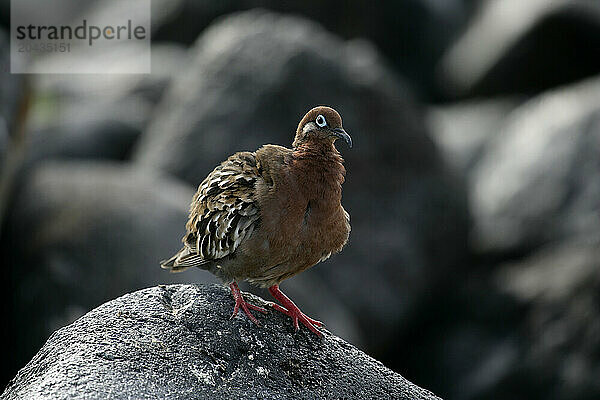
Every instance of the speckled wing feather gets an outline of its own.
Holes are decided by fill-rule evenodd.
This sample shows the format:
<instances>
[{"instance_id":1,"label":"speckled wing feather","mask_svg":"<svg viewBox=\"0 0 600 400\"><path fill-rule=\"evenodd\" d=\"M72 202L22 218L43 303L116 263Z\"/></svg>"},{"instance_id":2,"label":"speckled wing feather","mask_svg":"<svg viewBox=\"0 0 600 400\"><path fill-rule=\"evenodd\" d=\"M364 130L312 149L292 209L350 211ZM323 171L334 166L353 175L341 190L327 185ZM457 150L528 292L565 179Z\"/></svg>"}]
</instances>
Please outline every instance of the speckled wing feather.
<instances>
[{"instance_id":1,"label":"speckled wing feather","mask_svg":"<svg viewBox=\"0 0 600 400\"><path fill-rule=\"evenodd\" d=\"M187 232L183 239L184 247L179 253L169 260L162 263L163 267L175 270L196 266L200 266L211 261L215 261L232 254L243 241L251 235L259 218L259 211L255 198L255 184L259 176L259 167L254 153L248 152L241 152L233 155L212 171L200 185L191 205L189 219L186 225Z\"/></svg>"}]
</instances>

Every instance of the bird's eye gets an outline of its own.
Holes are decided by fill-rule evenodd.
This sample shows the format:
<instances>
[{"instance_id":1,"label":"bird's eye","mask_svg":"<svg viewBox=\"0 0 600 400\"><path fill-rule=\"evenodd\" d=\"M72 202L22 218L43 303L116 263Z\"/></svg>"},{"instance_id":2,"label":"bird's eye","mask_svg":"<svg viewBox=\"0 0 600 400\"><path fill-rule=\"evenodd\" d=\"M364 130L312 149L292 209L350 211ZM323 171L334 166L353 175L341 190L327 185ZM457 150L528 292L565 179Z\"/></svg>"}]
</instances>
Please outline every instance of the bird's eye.
<instances>
[{"instance_id":1,"label":"bird's eye","mask_svg":"<svg viewBox=\"0 0 600 400\"><path fill-rule=\"evenodd\" d=\"M326 126L327 124L325 117L322 115L318 115L315 121L318 126L321 127L321 128Z\"/></svg>"}]
</instances>

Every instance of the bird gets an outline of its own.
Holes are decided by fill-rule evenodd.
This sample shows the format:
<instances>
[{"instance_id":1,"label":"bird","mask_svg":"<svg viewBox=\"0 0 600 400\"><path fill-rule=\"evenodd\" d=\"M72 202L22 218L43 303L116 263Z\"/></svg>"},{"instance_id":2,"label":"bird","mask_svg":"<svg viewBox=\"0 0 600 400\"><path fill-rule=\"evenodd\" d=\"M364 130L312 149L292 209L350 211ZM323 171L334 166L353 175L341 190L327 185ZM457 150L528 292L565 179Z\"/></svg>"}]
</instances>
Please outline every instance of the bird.
<instances>
[{"instance_id":1,"label":"bird","mask_svg":"<svg viewBox=\"0 0 600 400\"><path fill-rule=\"evenodd\" d=\"M261 325L251 311L266 313L265 309L245 301L237 283L244 280L269 290L270 294L281 304L267 303L273 308L292 318L295 330L299 331L299 321L320 338L322 322L308 317L278 288L281 282L329 258L332 254L339 253L348 241L351 229L349 213L341 205L342 189L346 174L343 158L335 145L336 139L342 139L352 149L352 137L343 129L341 115L329 106L317 106L308 111L298 124L291 148L267 143L254 152L243 151L233 154L213 170L200 184L192 200L182 247L174 256L161 262L161 267L177 273L194 266L209 271L230 287L235 303L232 318L242 310L253 323Z\"/></svg>"}]
</instances>

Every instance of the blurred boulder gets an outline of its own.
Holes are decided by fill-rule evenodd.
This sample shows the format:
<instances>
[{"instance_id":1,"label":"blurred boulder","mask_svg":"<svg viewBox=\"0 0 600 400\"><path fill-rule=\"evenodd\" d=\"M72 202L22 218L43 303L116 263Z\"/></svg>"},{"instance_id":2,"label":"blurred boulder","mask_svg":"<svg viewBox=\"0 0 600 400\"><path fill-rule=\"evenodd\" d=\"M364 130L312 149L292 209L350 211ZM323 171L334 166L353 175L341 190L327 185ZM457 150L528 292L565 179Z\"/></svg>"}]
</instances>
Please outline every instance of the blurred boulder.
<instances>
[{"instance_id":1,"label":"blurred boulder","mask_svg":"<svg viewBox=\"0 0 600 400\"><path fill-rule=\"evenodd\" d=\"M454 277L455 287L447 287L419 314L427 316L413 325L413 330L398 340L414 343L412 350L400 355L403 371L414 380L449 398L467 400L519 398L538 399L596 399L600 393L597 381L600 315L598 304L600 230L598 226L598 206L600 202L599 160L600 126L600 79L594 78L540 95L522 104L495 100L477 100L432 109L427 117L434 135L449 160L454 162L469 178L475 226L473 242L479 255L469 261L478 267Z\"/></svg>"},{"instance_id":2,"label":"blurred boulder","mask_svg":"<svg viewBox=\"0 0 600 400\"><path fill-rule=\"evenodd\" d=\"M10 28L10 1L12 0L0 0L0 24L2 29L9 30Z\"/></svg>"},{"instance_id":3,"label":"blurred boulder","mask_svg":"<svg viewBox=\"0 0 600 400\"><path fill-rule=\"evenodd\" d=\"M597 1L541 0L522 1L518 0L494 0L482 3L479 11L461 37L449 49L440 64L440 81L448 97L467 97L476 95L521 94L533 94L558 85L579 80L600 73L600 5Z\"/></svg>"},{"instance_id":4,"label":"blurred boulder","mask_svg":"<svg viewBox=\"0 0 600 400\"><path fill-rule=\"evenodd\" d=\"M171 275L159 267L159 261L167 257L179 248L187 216L189 201L193 193L191 188L163 176L116 163L72 162L47 162L40 164L23 177L9 213L1 245L1 262L9 289L5 294L7 307L7 323L14 328L7 333L14 335L2 343L10 349L11 356L4 361L12 374L28 360L51 332L75 319L91 308L124 292L165 282L182 282L183 275ZM191 273L185 280L214 281L211 275L198 270Z\"/></svg>"},{"instance_id":5,"label":"blurred boulder","mask_svg":"<svg viewBox=\"0 0 600 400\"><path fill-rule=\"evenodd\" d=\"M28 124L28 130L25 142L27 146L25 160L27 168L39 161L50 158L95 158L123 160L129 158L132 147L147 124L155 105L160 99L171 80L185 64L187 51L178 45L167 44L152 47L152 74L126 74L84 75L46 74L36 75L33 84L36 93ZM44 68L43 64L55 62L50 56L37 61L39 68ZM99 57L112 57L110 50L98 49ZM78 62L93 62L93 60L82 59Z\"/></svg>"},{"instance_id":6,"label":"blurred boulder","mask_svg":"<svg viewBox=\"0 0 600 400\"><path fill-rule=\"evenodd\" d=\"M527 385L512 384L512 398L530 398L566 400L571 399L591 399L600 397L600 382L598 378L600 367L600 235L583 235L557 244L549 245L523 260L502 266L495 275L495 284L500 289L528 308L518 330L522 336L521 353L510 377L512 382L527 382ZM525 386L530 388L524 392Z\"/></svg>"},{"instance_id":7,"label":"blurred boulder","mask_svg":"<svg viewBox=\"0 0 600 400\"><path fill-rule=\"evenodd\" d=\"M0 28L0 124L6 127L1 129L6 129L10 135L14 135L16 130L16 125L23 107L23 102L28 94L25 76L17 74L11 74L10 36L8 32ZM19 59L14 62L18 63Z\"/></svg>"},{"instance_id":8,"label":"blurred boulder","mask_svg":"<svg viewBox=\"0 0 600 400\"><path fill-rule=\"evenodd\" d=\"M130 85L130 94L140 96L153 104L158 103L175 77L182 73L188 63L188 52L186 48L181 45L174 43L153 44L151 51L151 74L138 76L139 80Z\"/></svg>"},{"instance_id":9,"label":"blurred boulder","mask_svg":"<svg viewBox=\"0 0 600 400\"><path fill-rule=\"evenodd\" d=\"M215 2L202 2L186 0L166 1L155 1L153 5L153 10L157 9L162 10L167 17L153 23L153 33L152 38L154 42L176 42L188 45L192 44L207 26L211 24L213 20L223 15L236 11L246 10L259 5L253 4L253 0L241 0L243 1L230 0Z\"/></svg>"},{"instance_id":10,"label":"blurred boulder","mask_svg":"<svg viewBox=\"0 0 600 400\"><path fill-rule=\"evenodd\" d=\"M125 160L129 155L135 141L141 133L140 128L124 121L107 119L102 119L83 122L67 122L62 126L55 126L31 132L29 140L27 162L34 163L41 160L62 158L71 159L104 159Z\"/></svg>"},{"instance_id":11,"label":"blurred boulder","mask_svg":"<svg viewBox=\"0 0 600 400\"><path fill-rule=\"evenodd\" d=\"M432 347L423 349L428 353L427 362L434 365L434 370L428 377L424 377L423 382L435 381L435 386L448 398L459 400L498 400L512 398L544 399L548 397L536 397L532 390L526 389L520 385L511 384L510 379L519 368L520 347L516 335L497 330L469 321L463 320L453 326L447 327L443 334L429 335L427 344ZM445 375L444 370L448 371Z\"/></svg>"},{"instance_id":12,"label":"blurred boulder","mask_svg":"<svg viewBox=\"0 0 600 400\"><path fill-rule=\"evenodd\" d=\"M412 343L401 356L400 370L412 379L445 397L460 400L543 399L569 400L576 399L594 399L600 397L600 385L597 378L600 367L600 234L590 235L577 235L559 242L548 244L517 260L491 265L482 264L466 276L457 277L455 288L439 294L444 303L435 302L428 308L420 310L421 320L411 334L399 337L398 341Z\"/></svg>"},{"instance_id":13,"label":"blurred boulder","mask_svg":"<svg viewBox=\"0 0 600 400\"><path fill-rule=\"evenodd\" d=\"M522 101L518 98L508 98L478 99L450 104L430 107L425 118L433 139L442 153L447 163L455 169L457 173L468 178L483 154L488 143L494 141L498 134L506 117Z\"/></svg>"},{"instance_id":14,"label":"blurred boulder","mask_svg":"<svg viewBox=\"0 0 600 400\"><path fill-rule=\"evenodd\" d=\"M240 398L247 399L318 398L431 400L440 399L432 393L413 384L341 339L326 332L322 339L305 330L294 334L288 317L273 311L261 317L261 326L257 327L244 316L230 319L233 301L226 289L218 286L173 285L150 288L126 295L100 306L68 326L54 333L40 351L9 385L1 399L52 398L159 398L171 399ZM265 302L250 295L246 295L251 302L266 306Z\"/></svg>"},{"instance_id":15,"label":"blurred boulder","mask_svg":"<svg viewBox=\"0 0 600 400\"><path fill-rule=\"evenodd\" d=\"M30 107L31 92L29 88L29 81L25 75L11 74L11 59L17 65L24 60L16 56L11 57L10 50L10 38L7 32L0 28L0 236L2 231L4 216L12 195L14 187L13 183L22 162L25 144L26 121ZM0 279L4 276L0 271ZM0 311L4 308L0 305Z\"/></svg>"},{"instance_id":16,"label":"blurred boulder","mask_svg":"<svg viewBox=\"0 0 600 400\"><path fill-rule=\"evenodd\" d=\"M528 250L546 242L560 240L574 235L598 232L598 205L600 201L600 181L598 177L600 161L598 146L600 139L600 78L594 78L538 96L519 107L510 115L494 141L489 145L473 173L471 197L476 226L473 235L474 242L480 250L493 251Z\"/></svg>"},{"instance_id":17,"label":"blurred boulder","mask_svg":"<svg viewBox=\"0 0 600 400\"><path fill-rule=\"evenodd\" d=\"M18 96L20 89L20 78L10 73L10 38L7 32L1 29L0 30L0 78L2 81L2 85L0 85L0 116L2 119L2 124L8 128L12 119L16 113L16 104L15 100Z\"/></svg>"},{"instance_id":18,"label":"blurred boulder","mask_svg":"<svg viewBox=\"0 0 600 400\"><path fill-rule=\"evenodd\" d=\"M4 166L6 156L9 149L10 141L10 137L6 123L7 122L0 118L0 165Z\"/></svg>"},{"instance_id":19,"label":"blurred boulder","mask_svg":"<svg viewBox=\"0 0 600 400\"><path fill-rule=\"evenodd\" d=\"M494 265L482 263L468 271L458 272L451 279L453 285L448 285L432 295L430 302L422 306L417 312L419 316L408 331L396 338L399 342L412 344L399 352L391 367L403 373L445 398L460 400L498 400L512 398L537 398L529 390L527 397L518 391L533 385L529 377L522 377L522 381L514 382L512 378L519 368L523 342L519 335L519 327L524 318L523 305L507 293L498 289L493 280Z\"/></svg>"},{"instance_id":20,"label":"blurred boulder","mask_svg":"<svg viewBox=\"0 0 600 400\"><path fill-rule=\"evenodd\" d=\"M138 98L140 102L157 103L173 78L179 74L187 62L187 52L185 48L175 43L164 43L151 46L151 74L46 74L36 75L34 83L36 90L45 96L52 96L61 99L80 101L96 100L100 103L114 102L128 98ZM126 60L130 53L136 54L139 44L135 44L125 48L119 47L99 47L95 54L100 59L108 58L121 60L122 51L127 55ZM42 58L36 61L38 65L32 68L43 70L50 64L63 62L59 55ZM89 58L81 58L73 62L82 64L95 62Z\"/></svg>"},{"instance_id":21,"label":"blurred boulder","mask_svg":"<svg viewBox=\"0 0 600 400\"><path fill-rule=\"evenodd\" d=\"M335 0L326 2L293 0L284 2L269 0L231 0L216 2L200 2L192 0L176 1L177 6L171 18L165 18L153 30L153 41L175 41L191 44L206 27L218 17L235 11L246 10L257 7L263 7L273 11L297 14L311 19L325 26L328 30L347 38L365 38L373 42L425 95L429 97L438 95L434 79L434 67L446 48L457 35L466 22L471 8L468 0L455 0L440 2L425 0L407 0L403 1L387 0L373 4L360 1Z\"/></svg>"},{"instance_id":22,"label":"blurred boulder","mask_svg":"<svg viewBox=\"0 0 600 400\"><path fill-rule=\"evenodd\" d=\"M50 18L54 19L58 16L67 20L75 18L88 8L91 4L96 3L96 0L79 0L72 2L62 2L61 7L37 5L34 3L25 3L20 5L21 9L27 15L49 15ZM6 30L10 30L10 16L11 18L10 6L11 0L0 0L0 22Z\"/></svg>"},{"instance_id":23,"label":"blurred boulder","mask_svg":"<svg viewBox=\"0 0 600 400\"><path fill-rule=\"evenodd\" d=\"M391 356L397 330L405 329L406 320L415 306L437 282L444 282L443 278L465 253L467 215L463 186L451 179L426 131L421 112L407 87L388 70L374 48L364 41L343 42L314 23L304 19L256 10L227 17L206 30L192 49L190 67L174 83L136 149L135 159L142 165L162 169L196 185L220 162L235 151L254 150L267 142L290 146L298 121L310 107L326 103L340 111L346 128L353 137L356 146L350 150L339 144L348 171L343 202L351 215L353 229L348 246L343 252L306 274L320 274L329 292L336 294L361 322L370 350ZM305 308L306 312L328 320L326 304ZM298 292L313 293L310 287L297 287ZM293 279L282 286L300 285Z\"/></svg>"}]
</instances>

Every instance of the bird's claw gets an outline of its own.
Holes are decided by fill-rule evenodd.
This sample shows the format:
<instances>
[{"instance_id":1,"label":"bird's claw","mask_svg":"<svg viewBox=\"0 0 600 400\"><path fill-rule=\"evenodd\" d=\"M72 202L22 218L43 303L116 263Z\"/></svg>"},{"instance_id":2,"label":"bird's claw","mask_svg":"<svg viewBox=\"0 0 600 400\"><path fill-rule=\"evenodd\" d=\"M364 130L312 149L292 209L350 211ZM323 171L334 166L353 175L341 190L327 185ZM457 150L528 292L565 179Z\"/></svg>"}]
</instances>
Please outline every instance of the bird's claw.
<instances>
[{"instance_id":1,"label":"bird's claw","mask_svg":"<svg viewBox=\"0 0 600 400\"><path fill-rule=\"evenodd\" d=\"M313 319L307 316L300 311L299 313L290 312L284 313L291 317L294 325L295 331L299 331L299 321L315 334L320 337L322 336L321 332L315 328L323 326L322 322Z\"/></svg>"},{"instance_id":2,"label":"bird's claw","mask_svg":"<svg viewBox=\"0 0 600 400\"><path fill-rule=\"evenodd\" d=\"M230 319L233 319L237 314L240 308L241 308L251 321L255 323L258 327L260 325L259 321L254 317L249 309L261 312L266 314L267 310L263 308L249 303L244 300L238 287L235 282L230 285L235 302L234 309Z\"/></svg>"},{"instance_id":3,"label":"bird's claw","mask_svg":"<svg viewBox=\"0 0 600 400\"><path fill-rule=\"evenodd\" d=\"M323 326L322 322L311 318L306 315L292 302L287 297L277 290L274 292L279 296L278 300L283 301L287 306L289 303L288 309L278 304L274 303L269 303L270 306L288 316L292 318L295 330L295 331L299 331L299 322L306 326L309 330L316 334L317 336L322 337L322 333L315 328Z\"/></svg>"},{"instance_id":4,"label":"bird's claw","mask_svg":"<svg viewBox=\"0 0 600 400\"><path fill-rule=\"evenodd\" d=\"M250 311L250 309L264 313L268 313L264 308L256 306L247 302L240 298L241 299L236 299L236 302L231 318L234 318L237 314L240 308L241 308L251 321L255 323L258 327L260 325L259 321L254 317Z\"/></svg>"},{"instance_id":5,"label":"bird's claw","mask_svg":"<svg viewBox=\"0 0 600 400\"><path fill-rule=\"evenodd\" d=\"M297 331L298 329L298 320L306 319L310 324L320 327L324 325L321 321L315 320L309 317L305 314L300 311L299 313L293 313L281 306L275 303L270 303L269 305L274 308L274 309L283 313L294 319L294 325Z\"/></svg>"}]
</instances>

